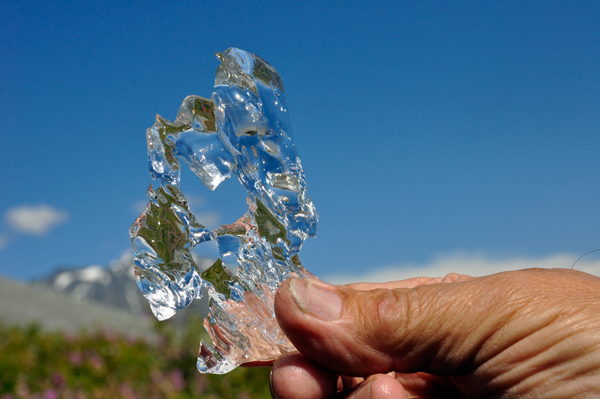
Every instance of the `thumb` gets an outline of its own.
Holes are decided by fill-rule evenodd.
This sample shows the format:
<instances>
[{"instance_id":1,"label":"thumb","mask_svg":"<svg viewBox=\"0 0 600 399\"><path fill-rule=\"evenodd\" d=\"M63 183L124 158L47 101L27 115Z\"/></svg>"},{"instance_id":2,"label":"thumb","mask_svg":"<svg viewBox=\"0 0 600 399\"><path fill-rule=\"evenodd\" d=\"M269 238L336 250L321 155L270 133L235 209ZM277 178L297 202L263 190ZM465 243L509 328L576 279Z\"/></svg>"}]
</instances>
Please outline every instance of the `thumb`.
<instances>
[{"instance_id":1,"label":"thumb","mask_svg":"<svg viewBox=\"0 0 600 399\"><path fill-rule=\"evenodd\" d=\"M505 273L464 281L424 285L411 288L379 289L358 291L342 286L333 286L318 281L294 278L283 283L275 298L275 311L280 326L296 347L312 362L333 373L358 376L394 371L403 373L424 372L442 376L459 375L476 368L515 343L557 320L557 312L565 312L565 295L556 295L556 290L536 289L544 283L537 270ZM560 306L552 306L557 300Z\"/></svg>"}]
</instances>

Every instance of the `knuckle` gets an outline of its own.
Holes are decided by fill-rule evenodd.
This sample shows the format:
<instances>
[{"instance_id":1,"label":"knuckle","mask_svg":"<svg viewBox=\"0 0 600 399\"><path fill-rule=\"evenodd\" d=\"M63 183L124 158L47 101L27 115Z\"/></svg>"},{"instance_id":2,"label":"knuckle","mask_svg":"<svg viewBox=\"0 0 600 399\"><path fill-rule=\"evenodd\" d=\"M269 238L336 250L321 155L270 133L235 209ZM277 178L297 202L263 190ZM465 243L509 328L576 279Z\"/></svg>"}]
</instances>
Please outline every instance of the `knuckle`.
<instances>
[{"instance_id":1,"label":"knuckle","mask_svg":"<svg viewBox=\"0 0 600 399\"><path fill-rule=\"evenodd\" d=\"M456 273L450 273L445 276L441 281L443 283L450 283L466 281L470 279L471 279L471 277L467 275Z\"/></svg>"},{"instance_id":2,"label":"knuckle","mask_svg":"<svg viewBox=\"0 0 600 399\"><path fill-rule=\"evenodd\" d=\"M397 345L402 341L406 335L409 324L410 316L409 312L410 308L409 304L410 300L406 290L401 289L395 290L379 290L376 294L376 309L370 316L371 322L376 333L377 341L383 346L389 348L390 344Z\"/></svg>"}]
</instances>

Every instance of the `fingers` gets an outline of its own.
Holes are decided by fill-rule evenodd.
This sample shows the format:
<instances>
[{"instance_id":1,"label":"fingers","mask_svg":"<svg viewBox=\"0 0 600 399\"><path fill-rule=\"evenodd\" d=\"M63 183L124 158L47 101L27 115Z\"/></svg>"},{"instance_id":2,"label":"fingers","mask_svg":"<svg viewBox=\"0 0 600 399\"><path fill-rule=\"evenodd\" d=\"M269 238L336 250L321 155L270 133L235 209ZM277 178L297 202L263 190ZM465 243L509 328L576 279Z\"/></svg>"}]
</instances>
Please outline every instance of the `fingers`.
<instances>
[{"instance_id":1,"label":"fingers","mask_svg":"<svg viewBox=\"0 0 600 399\"><path fill-rule=\"evenodd\" d=\"M379 374L371 376L358 384L336 395L338 388L338 377L325 372L311 363L301 354L296 352L280 357L272 368L270 386L272 396L277 399L327 399L332 398L343 399L347 398L358 399L407 399L407 394L398 381L391 376Z\"/></svg>"},{"instance_id":2,"label":"fingers","mask_svg":"<svg viewBox=\"0 0 600 399\"><path fill-rule=\"evenodd\" d=\"M396 283L393 289L388 288L363 291L333 286L320 282L292 278L284 283L276 296L275 307L278 322L295 346L312 362L332 373L346 375L363 376L394 371L409 373L421 371L441 376L465 373L476 368L511 345L554 322L565 308L565 301L577 302L580 290L571 290L557 298L556 289L564 284L564 278L577 279L569 270L549 274L533 271L503 273L483 278L470 278L458 275L447 278L448 284L439 284L426 280ZM371 288L365 285L358 285L359 290Z\"/></svg>"},{"instance_id":3,"label":"fingers","mask_svg":"<svg viewBox=\"0 0 600 399\"><path fill-rule=\"evenodd\" d=\"M361 399L408 399L407 393L397 380L388 375L382 374L376 374L369 377L354 388L343 393L338 398Z\"/></svg>"},{"instance_id":4,"label":"fingers","mask_svg":"<svg viewBox=\"0 0 600 399\"><path fill-rule=\"evenodd\" d=\"M449 287L450 284L422 285L431 282L425 278L391 284L396 287L405 285L410 288L358 290L327 285L321 282L299 279L290 279L282 285L275 299L275 310L279 324L294 344L307 358L324 368L338 374L362 376L393 371L408 372L421 371L427 357L431 355L430 346L418 342L418 338L427 336L437 344L455 327L457 320L448 317L447 308L453 297L469 300L464 294L447 289L440 292L440 286ZM426 315L419 309L423 307L428 311ZM373 288L361 284L360 289ZM427 286L436 288L427 291ZM441 331L438 327L446 325Z\"/></svg>"},{"instance_id":5,"label":"fingers","mask_svg":"<svg viewBox=\"0 0 600 399\"><path fill-rule=\"evenodd\" d=\"M337 392L338 376L327 373L308 361L302 354L295 352L280 357L273 366L271 373L271 390L273 398L284 399L308 399L331 398Z\"/></svg>"},{"instance_id":6,"label":"fingers","mask_svg":"<svg viewBox=\"0 0 600 399\"><path fill-rule=\"evenodd\" d=\"M408 288L413 288L418 286L441 283L449 283L467 281L473 278L469 276L455 273L451 273L444 277L435 278L425 277L420 277L403 280L380 283L355 283L346 285L347 288L364 291L368 290L379 289L377 288L385 289Z\"/></svg>"}]
</instances>

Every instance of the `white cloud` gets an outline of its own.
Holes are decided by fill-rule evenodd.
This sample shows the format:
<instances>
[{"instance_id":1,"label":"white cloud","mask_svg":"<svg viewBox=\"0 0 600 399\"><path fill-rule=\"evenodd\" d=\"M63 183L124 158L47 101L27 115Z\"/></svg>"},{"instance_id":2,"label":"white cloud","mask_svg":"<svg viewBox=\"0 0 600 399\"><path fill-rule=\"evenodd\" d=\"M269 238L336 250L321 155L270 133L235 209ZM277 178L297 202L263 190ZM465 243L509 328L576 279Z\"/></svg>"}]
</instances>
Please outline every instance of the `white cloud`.
<instances>
[{"instance_id":1,"label":"white cloud","mask_svg":"<svg viewBox=\"0 0 600 399\"><path fill-rule=\"evenodd\" d=\"M353 282L384 282L424 276L431 277L442 277L453 272L475 276L482 276L505 271L533 268L571 268L580 255L564 254L555 254L540 258L517 257L508 259L492 259L481 254L470 254L457 252L452 254L436 256L431 262L422 265L408 264L398 264L371 268L363 274L340 274L325 276L324 281L336 284L345 284ZM597 255L590 254L577 262L574 268L600 277L600 260Z\"/></svg>"},{"instance_id":2,"label":"white cloud","mask_svg":"<svg viewBox=\"0 0 600 399\"><path fill-rule=\"evenodd\" d=\"M203 196L201 195L191 194L193 195L186 195L186 198L191 208L192 207L197 207L204 206L205 204L205 200Z\"/></svg>"},{"instance_id":3,"label":"white cloud","mask_svg":"<svg viewBox=\"0 0 600 399\"><path fill-rule=\"evenodd\" d=\"M53 208L47 205L39 205L37 206L19 206L8 210L6 214L6 220L17 230L24 233L39 235L44 235L53 227L66 221L68 217L68 213Z\"/></svg>"},{"instance_id":4,"label":"white cloud","mask_svg":"<svg viewBox=\"0 0 600 399\"><path fill-rule=\"evenodd\" d=\"M141 200L135 201L132 205L131 209L137 214L141 214L145 209L145 208L149 201L147 199L145 200Z\"/></svg>"},{"instance_id":5,"label":"white cloud","mask_svg":"<svg viewBox=\"0 0 600 399\"><path fill-rule=\"evenodd\" d=\"M205 226L210 229L218 227L220 224L220 217L218 213L216 212L208 212L204 213L200 213L195 215L196 219L201 225Z\"/></svg>"}]
</instances>

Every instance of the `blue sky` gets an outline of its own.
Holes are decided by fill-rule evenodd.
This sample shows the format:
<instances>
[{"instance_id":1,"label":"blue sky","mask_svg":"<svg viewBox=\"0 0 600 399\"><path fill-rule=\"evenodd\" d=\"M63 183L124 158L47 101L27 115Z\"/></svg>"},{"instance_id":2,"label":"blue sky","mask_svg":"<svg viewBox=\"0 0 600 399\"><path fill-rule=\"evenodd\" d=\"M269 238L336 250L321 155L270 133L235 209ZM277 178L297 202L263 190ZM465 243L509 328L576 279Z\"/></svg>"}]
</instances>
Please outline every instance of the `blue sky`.
<instances>
[{"instance_id":1,"label":"blue sky","mask_svg":"<svg viewBox=\"0 0 600 399\"><path fill-rule=\"evenodd\" d=\"M493 2L328 2L318 6L303 2L218 1L58 2L14 2L4 5L0 18L0 106L2 147L0 161L5 183L0 198L0 276L28 279L48 273L57 266L106 265L129 250L128 228L139 213L150 178L146 162L145 129L153 124L156 113L173 120L182 99L191 94L210 96L218 63L213 53L234 46L258 54L274 66L283 77L297 145L305 170L309 193L320 214L318 238L307 241L301 255L304 265L318 275L352 275L393 268L418 272L443 259L471 259L483 264L529 258L533 263L566 255L564 263L600 246L600 6L598 2L513 1ZM210 193L194 175L183 174L182 184L200 221L211 227L237 219L245 210L244 192L232 179Z\"/></svg>"}]
</instances>

